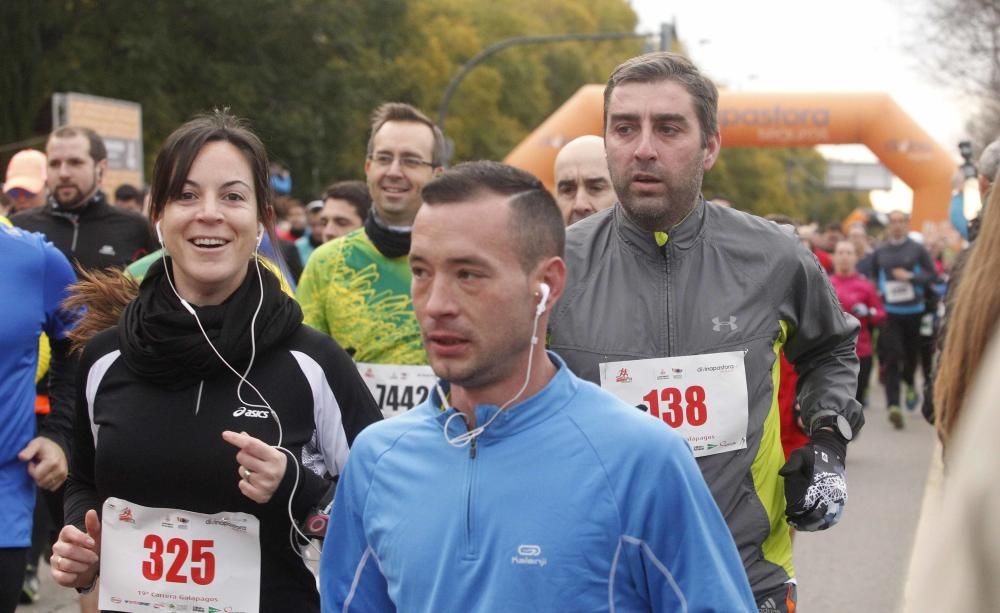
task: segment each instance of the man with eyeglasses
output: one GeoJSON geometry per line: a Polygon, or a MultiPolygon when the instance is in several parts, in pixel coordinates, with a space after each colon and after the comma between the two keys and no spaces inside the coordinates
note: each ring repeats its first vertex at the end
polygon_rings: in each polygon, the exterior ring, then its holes
{"type": "Polygon", "coordinates": [[[365,170],[372,206],[361,228],[317,248],[309,259],[300,281],[297,295],[307,324],[331,336],[352,355],[385,415],[396,415],[415,406],[425,399],[434,378],[428,366],[419,328],[414,315],[410,295],[411,276],[407,258],[410,248],[411,225],[422,203],[422,187],[443,170],[445,151],[444,136],[438,127],[416,108],[404,103],[384,103],[373,112],[365,170]],[[417,382],[426,377],[426,385],[417,382]]]}

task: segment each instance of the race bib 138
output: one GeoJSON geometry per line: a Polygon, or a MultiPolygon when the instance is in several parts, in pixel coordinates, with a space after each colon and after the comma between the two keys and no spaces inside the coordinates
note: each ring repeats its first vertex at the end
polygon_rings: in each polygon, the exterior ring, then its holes
{"type": "Polygon", "coordinates": [[[625,402],[643,410],[665,423],[686,438],[696,458],[746,448],[746,437],[748,425],[748,397],[743,351],[732,352],[604,363],[600,365],[601,387],[625,402]]]}

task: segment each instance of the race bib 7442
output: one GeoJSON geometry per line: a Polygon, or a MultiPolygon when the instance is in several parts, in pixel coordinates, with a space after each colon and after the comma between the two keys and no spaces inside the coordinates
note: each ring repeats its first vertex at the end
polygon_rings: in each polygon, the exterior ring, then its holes
{"type": "Polygon", "coordinates": [[[387,418],[402,414],[427,400],[437,380],[436,376],[430,366],[422,365],[401,365],[356,363],[358,370],[383,414],[387,418]]]}

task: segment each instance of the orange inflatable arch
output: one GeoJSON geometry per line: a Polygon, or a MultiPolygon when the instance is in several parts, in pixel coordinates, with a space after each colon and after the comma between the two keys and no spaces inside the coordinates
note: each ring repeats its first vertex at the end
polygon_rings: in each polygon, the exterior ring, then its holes
{"type": "MultiPolygon", "coordinates": [[[[896,104],[887,93],[788,94],[722,91],[720,93],[719,116],[723,147],[784,147],[826,144],[862,144],[867,146],[885,166],[913,190],[912,228],[920,229],[926,221],[946,220],[952,178],[957,165],[946,152],[896,104]]],[[[505,162],[534,173],[553,189],[553,159],[563,144],[581,135],[603,135],[603,85],[586,85],[579,90],[508,155],[505,162]]]]}

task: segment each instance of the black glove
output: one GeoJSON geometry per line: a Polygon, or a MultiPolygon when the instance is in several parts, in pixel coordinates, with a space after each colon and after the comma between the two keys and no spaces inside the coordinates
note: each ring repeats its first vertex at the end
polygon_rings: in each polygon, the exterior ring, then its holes
{"type": "Polygon", "coordinates": [[[926,421],[931,425],[935,425],[935,413],[933,401],[934,392],[933,387],[933,377],[926,379],[924,385],[922,408],[921,407],[922,413],[926,421]]]}
{"type": "Polygon", "coordinates": [[[792,452],[788,461],[778,473],[785,478],[786,514],[789,524],[801,531],[815,531],[827,529],[839,522],[847,497],[845,468],[846,454],[846,442],[836,433],[824,429],[814,432],[809,443],[792,452]]]}

